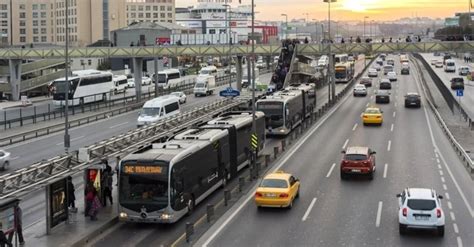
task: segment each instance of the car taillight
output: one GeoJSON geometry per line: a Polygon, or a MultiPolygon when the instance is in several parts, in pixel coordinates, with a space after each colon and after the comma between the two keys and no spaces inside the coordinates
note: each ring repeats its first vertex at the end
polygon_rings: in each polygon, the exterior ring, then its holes
{"type": "Polygon", "coordinates": [[[382,117],[380,116],[376,116],[377,119],[380,119],[382,117]]]}
{"type": "Polygon", "coordinates": [[[403,208],[402,213],[405,218],[407,215],[407,208],[403,208]]]}
{"type": "Polygon", "coordinates": [[[437,218],[441,218],[442,212],[441,214],[441,209],[437,208],[436,213],[437,211],[437,218]]]}
{"type": "Polygon", "coordinates": [[[263,197],[262,193],[258,192],[256,192],[255,195],[257,197],[263,197]]]}
{"type": "Polygon", "coordinates": [[[368,116],[367,115],[363,115],[363,118],[368,118],[368,116]]]}
{"type": "Polygon", "coordinates": [[[282,193],[278,196],[281,198],[287,198],[289,195],[286,193],[282,193]]]}

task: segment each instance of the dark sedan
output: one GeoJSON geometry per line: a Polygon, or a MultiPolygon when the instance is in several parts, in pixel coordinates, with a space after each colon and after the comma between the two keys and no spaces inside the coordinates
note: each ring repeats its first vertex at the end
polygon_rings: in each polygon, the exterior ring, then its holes
{"type": "Polygon", "coordinates": [[[464,90],[464,79],[461,77],[455,77],[453,78],[452,78],[450,82],[451,82],[451,89],[456,90],[464,90]]]}
{"type": "Polygon", "coordinates": [[[413,107],[420,108],[421,106],[421,96],[417,93],[407,93],[405,96],[405,106],[406,108],[413,107]]]}
{"type": "Polygon", "coordinates": [[[375,101],[377,104],[380,103],[390,103],[390,92],[387,90],[378,90],[376,93],[375,97],[375,101]]]}
{"type": "Polygon", "coordinates": [[[379,84],[379,89],[383,89],[385,90],[387,89],[391,89],[391,82],[387,79],[382,79],[379,84]]]}
{"type": "Polygon", "coordinates": [[[372,85],[372,79],[369,77],[364,76],[366,77],[362,77],[359,83],[360,84],[365,85],[367,87],[371,87],[372,85]]]}

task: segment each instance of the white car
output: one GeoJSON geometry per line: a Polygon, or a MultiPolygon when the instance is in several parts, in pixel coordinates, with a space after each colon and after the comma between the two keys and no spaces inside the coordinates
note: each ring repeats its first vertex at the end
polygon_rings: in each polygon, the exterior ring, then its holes
{"type": "Polygon", "coordinates": [[[392,71],[393,72],[388,72],[387,75],[387,79],[388,77],[389,81],[397,81],[397,76],[396,72],[392,71]]]}
{"type": "Polygon", "coordinates": [[[374,64],[373,67],[375,69],[378,71],[380,71],[382,67],[382,66],[378,64],[374,64]]]}
{"type": "Polygon", "coordinates": [[[465,76],[469,74],[470,72],[470,68],[466,66],[461,66],[460,68],[459,66],[458,73],[461,76],[465,76]]]}
{"type": "Polygon", "coordinates": [[[170,94],[179,98],[179,103],[182,104],[186,103],[187,97],[184,92],[173,92],[170,94]]]}
{"type": "Polygon", "coordinates": [[[437,61],[435,64],[435,68],[443,68],[444,66],[443,61],[437,61]]]}
{"type": "Polygon", "coordinates": [[[10,161],[10,153],[3,150],[0,150],[0,170],[4,171],[5,170],[9,167],[10,161]]]}
{"type": "Polygon", "coordinates": [[[421,229],[434,230],[440,237],[444,236],[445,216],[441,204],[440,199],[444,199],[441,195],[437,195],[436,191],[432,189],[420,188],[406,188],[401,194],[397,194],[399,206],[399,211],[398,215],[399,223],[399,230],[400,234],[405,234],[410,229],[421,229]]]}
{"type": "Polygon", "coordinates": [[[129,78],[131,79],[127,79],[127,87],[130,88],[134,88],[135,86],[135,82],[133,78],[129,78]]]}
{"type": "Polygon", "coordinates": [[[144,76],[146,77],[142,77],[142,85],[150,85],[152,82],[151,78],[144,76]]]}
{"type": "Polygon", "coordinates": [[[378,71],[376,69],[372,68],[371,67],[368,71],[368,76],[371,77],[377,77],[378,75],[378,71]]]}
{"type": "Polygon", "coordinates": [[[361,84],[356,84],[353,90],[353,96],[357,97],[358,96],[367,96],[367,90],[365,85],[361,84]]]}
{"type": "Polygon", "coordinates": [[[437,65],[435,64],[439,61],[436,59],[432,59],[430,62],[431,65],[437,65]]]}

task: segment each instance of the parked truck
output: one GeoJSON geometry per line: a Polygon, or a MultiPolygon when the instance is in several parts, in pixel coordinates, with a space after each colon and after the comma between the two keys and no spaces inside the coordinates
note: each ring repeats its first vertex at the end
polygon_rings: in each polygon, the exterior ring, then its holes
{"type": "Polygon", "coordinates": [[[195,85],[193,90],[195,97],[202,96],[212,95],[213,93],[213,88],[216,87],[216,83],[215,76],[209,75],[201,75],[197,77],[195,85]]]}

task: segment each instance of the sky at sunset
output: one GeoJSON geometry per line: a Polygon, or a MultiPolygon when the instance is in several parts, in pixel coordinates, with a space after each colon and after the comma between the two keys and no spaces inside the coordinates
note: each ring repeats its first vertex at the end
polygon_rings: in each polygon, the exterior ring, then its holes
{"type": "MultiPolygon", "coordinates": [[[[338,20],[358,20],[362,19],[366,16],[373,20],[391,20],[398,19],[402,17],[441,17],[441,18],[453,16],[455,12],[468,11],[469,0],[371,0],[338,0],[337,3],[331,3],[331,19],[338,20]]],[[[308,12],[308,19],[316,19],[320,20],[327,19],[327,3],[323,3],[323,0],[255,0],[257,14],[256,19],[261,20],[282,20],[281,13],[288,13],[289,19],[296,18],[306,18],[308,12]]],[[[176,6],[190,6],[195,4],[197,0],[176,0],[176,6]]],[[[250,4],[250,0],[242,0],[242,4],[250,4]]],[[[233,0],[233,5],[237,4],[239,0],[233,0]]]]}

